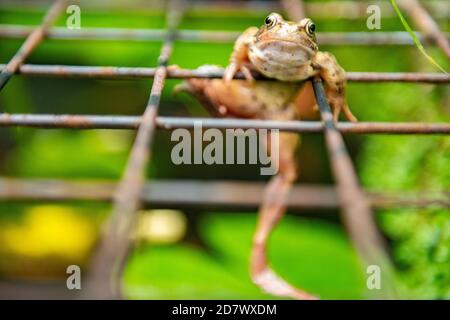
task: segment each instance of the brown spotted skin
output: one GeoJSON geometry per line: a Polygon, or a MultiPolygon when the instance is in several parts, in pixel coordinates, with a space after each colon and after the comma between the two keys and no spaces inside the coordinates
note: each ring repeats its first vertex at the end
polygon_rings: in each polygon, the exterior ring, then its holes
{"type": "Polygon", "coordinates": [[[243,80],[235,80],[228,82],[221,79],[198,79],[194,78],[185,80],[182,84],[176,87],[176,91],[183,91],[188,92],[197,98],[205,108],[213,115],[219,117],[226,117],[275,120],[293,120],[300,119],[306,110],[314,110],[315,100],[309,96],[309,100],[302,94],[299,100],[299,92],[302,93],[301,88],[305,86],[304,82],[297,82],[285,83],[273,81],[266,81],[250,82],[243,80]]]}
{"type": "Polygon", "coordinates": [[[230,81],[238,71],[242,71],[249,82],[253,81],[250,70],[255,70],[269,78],[273,78],[285,82],[299,82],[318,75],[324,80],[328,100],[333,110],[336,122],[342,110],[349,121],[357,121],[350,111],[345,98],[346,77],[345,72],[331,53],[319,51],[314,33],[308,30],[308,25],[312,23],[311,19],[305,18],[298,22],[285,21],[279,14],[273,13],[268,17],[272,23],[264,25],[260,28],[252,27],[247,29],[237,40],[227,68],[224,74],[224,80],[230,81]]]}

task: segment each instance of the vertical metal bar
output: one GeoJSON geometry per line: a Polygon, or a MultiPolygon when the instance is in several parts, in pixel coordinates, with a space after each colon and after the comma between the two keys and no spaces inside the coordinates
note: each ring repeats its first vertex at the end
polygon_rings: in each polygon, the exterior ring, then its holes
{"type": "Polygon", "coordinates": [[[63,10],[65,8],[66,0],[56,0],[50,8],[43,20],[40,26],[33,30],[33,32],[27,37],[25,41],[0,74],[0,91],[5,86],[12,76],[24,62],[25,60],[39,44],[45,36],[48,30],[63,10]]]}
{"type": "Polygon", "coordinates": [[[391,282],[392,278],[392,268],[385,250],[385,245],[381,236],[373,219],[373,214],[368,200],[358,183],[358,179],[349,155],[346,149],[343,139],[334,122],[331,110],[328,104],[324,89],[320,78],[316,77],[313,81],[314,92],[324,126],[326,144],[330,158],[332,169],[337,185],[337,191],[343,212],[344,223],[360,255],[364,260],[367,266],[374,265],[380,267],[383,276],[383,292],[385,297],[394,293],[391,282]]]}
{"type": "MultiPolygon", "coordinates": [[[[324,134],[333,172],[337,185],[337,191],[342,210],[344,223],[359,254],[363,259],[366,265],[376,265],[381,268],[383,277],[383,291],[384,297],[391,296],[395,293],[392,285],[392,278],[393,270],[386,252],[384,242],[373,219],[373,215],[369,201],[363,192],[359,185],[357,176],[350,157],[347,151],[341,134],[338,130],[333,118],[320,77],[316,77],[312,82],[315,96],[324,126],[324,134]]],[[[301,1],[288,1],[291,4],[288,13],[291,20],[299,20],[305,17],[301,1]]]]}
{"type": "Polygon", "coordinates": [[[130,154],[124,174],[115,193],[114,206],[105,232],[100,240],[99,247],[94,255],[88,277],[88,283],[83,293],[83,297],[90,298],[106,298],[113,299],[121,297],[121,273],[131,245],[130,234],[133,226],[135,212],[141,205],[141,196],[145,180],[146,167],[150,156],[150,150],[156,128],[156,120],[162,92],[167,74],[167,63],[172,52],[176,29],[182,17],[185,7],[185,2],[181,0],[171,0],[168,5],[166,18],[168,32],[160,54],[149,100],[142,118],[133,147],[130,154]]]}
{"type": "Polygon", "coordinates": [[[414,21],[417,26],[422,30],[425,35],[434,40],[439,47],[443,50],[448,59],[450,59],[450,45],[448,40],[444,33],[439,29],[439,27],[432,17],[427,11],[420,3],[418,0],[410,0],[404,1],[399,2],[399,4],[411,17],[414,21]]]}
{"type": "Polygon", "coordinates": [[[284,11],[287,13],[291,20],[299,21],[300,20],[307,16],[306,15],[305,6],[302,0],[281,0],[281,4],[284,11]]]}

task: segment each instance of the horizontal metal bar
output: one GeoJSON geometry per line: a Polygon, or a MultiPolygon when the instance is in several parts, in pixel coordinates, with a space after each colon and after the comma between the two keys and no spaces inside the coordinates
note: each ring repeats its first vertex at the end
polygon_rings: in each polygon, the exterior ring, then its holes
{"type": "MultiPolygon", "coordinates": [[[[379,7],[383,18],[397,17],[391,5],[385,1],[349,1],[343,0],[341,1],[330,1],[306,2],[304,5],[308,16],[317,19],[364,19],[368,17],[367,8],[371,5],[375,5],[379,7]]],[[[283,8],[278,1],[260,1],[256,0],[248,1],[243,0],[223,1],[211,1],[206,0],[202,1],[193,1],[193,8],[203,10],[207,9],[214,10],[218,10],[237,9],[246,11],[246,13],[257,12],[266,13],[272,11],[282,12],[283,8]]],[[[435,17],[440,18],[447,18],[450,14],[450,10],[446,1],[426,1],[426,6],[435,17]]],[[[283,13],[290,15],[287,11],[283,13]]]]}
{"type": "Polygon", "coordinates": [[[278,1],[283,10],[286,14],[289,19],[293,21],[299,21],[304,18],[308,16],[306,13],[306,8],[305,4],[303,0],[280,0],[282,1],[278,1]]]}
{"type": "MultiPolygon", "coordinates": [[[[81,29],[68,29],[64,27],[55,27],[50,29],[47,35],[49,39],[68,40],[105,40],[128,41],[162,41],[166,35],[166,30],[160,29],[101,28],[85,27],[81,29]]],[[[403,31],[396,31],[392,32],[317,32],[317,40],[320,45],[414,45],[414,43],[408,33],[403,31]]],[[[187,30],[178,30],[175,36],[176,40],[182,41],[199,42],[234,42],[241,32],[229,31],[187,30]]],[[[17,25],[0,25],[0,38],[22,38],[27,36],[32,30],[33,26],[17,25]]],[[[420,33],[416,33],[419,39],[424,43],[435,44],[432,40],[424,36],[420,33]]],[[[447,39],[450,35],[446,33],[447,39]]]]}
{"type": "Polygon", "coordinates": [[[347,80],[351,82],[406,82],[435,83],[450,83],[450,76],[442,73],[425,73],[403,72],[389,72],[385,73],[377,72],[347,72],[347,80]]]}
{"type": "MultiPolygon", "coordinates": [[[[55,27],[48,31],[48,39],[69,40],[106,40],[129,41],[162,41],[167,33],[167,29],[152,29],[102,28],[84,27],[81,29],[68,29],[64,27],[55,27]]],[[[184,41],[227,42],[233,42],[239,36],[240,32],[196,30],[178,30],[175,35],[175,39],[184,41]]],[[[7,38],[23,38],[32,30],[32,26],[16,25],[0,25],[0,37],[7,38]]]]}
{"type": "MultiPolygon", "coordinates": [[[[87,78],[102,79],[136,79],[153,78],[155,74],[156,68],[136,67],[98,66],[80,66],[58,65],[40,65],[26,64],[19,67],[18,73],[24,75],[37,76],[87,78]]],[[[442,73],[405,73],[361,72],[346,72],[347,81],[354,82],[393,82],[450,83],[450,76],[442,73]]],[[[192,69],[184,69],[169,65],[167,77],[173,79],[196,78],[223,78],[223,69],[217,68],[206,70],[204,68],[192,69]]],[[[243,75],[239,73],[236,76],[237,79],[244,79],[243,75]]],[[[260,79],[269,80],[259,76],[255,74],[255,78],[260,79]]],[[[4,65],[0,64],[0,70],[4,69],[4,65]]]]}
{"type": "MultiPolygon", "coordinates": [[[[367,7],[370,5],[377,5],[380,9],[384,18],[397,17],[391,5],[385,1],[344,1],[310,2],[305,3],[306,10],[310,16],[319,19],[358,19],[367,17],[367,7]]],[[[276,1],[261,1],[257,0],[247,1],[243,0],[223,1],[213,1],[205,0],[203,1],[191,1],[191,12],[208,10],[217,11],[232,10],[237,8],[242,12],[249,14],[253,13],[262,14],[273,11],[281,11],[281,5],[276,1]]],[[[163,9],[164,0],[156,1],[143,0],[139,1],[125,2],[110,1],[108,2],[90,1],[81,1],[77,1],[84,10],[110,10],[131,11],[149,12],[163,9]]],[[[450,14],[447,1],[437,0],[427,1],[424,4],[430,11],[435,18],[447,18],[450,14]]],[[[19,3],[21,8],[34,9],[39,8],[44,4],[48,4],[48,1],[30,0],[23,0],[19,3]]],[[[0,3],[0,8],[4,9],[10,6],[18,7],[17,0],[2,0],[0,3]]]]}
{"type": "Polygon", "coordinates": [[[26,36],[26,39],[5,67],[1,70],[0,77],[0,91],[6,85],[11,78],[17,71],[20,65],[22,65],[30,54],[35,50],[37,46],[41,43],[50,27],[65,8],[66,0],[55,0],[46,13],[40,25],[31,28],[26,36]]]}
{"type": "MultiPolygon", "coordinates": [[[[64,115],[32,114],[8,114],[4,113],[0,115],[0,127],[20,126],[53,129],[63,128],[68,129],[136,129],[140,126],[141,116],[85,115],[64,115]]],[[[195,125],[201,124],[203,129],[213,128],[224,129],[278,129],[282,131],[304,133],[322,133],[324,128],[323,123],[318,121],[286,121],[221,118],[168,117],[160,116],[155,120],[158,128],[166,130],[173,130],[177,128],[193,129],[195,125]]],[[[450,134],[450,123],[408,123],[386,122],[341,122],[337,124],[338,130],[343,133],[360,134],[450,134]]]]}
{"type": "MultiPolygon", "coordinates": [[[[157,180],[145,184],[142,196],[144,202],[154,208],[161,208],[165,207],[180,208],[192,207],[197,208],[240,209],[257,209],[261,202],[265,183],[261,182],[187,180],[157,180]]],[[[0,201],[93,201],[108,202],[113,199],[116,183],[112,181],[86,180],[74,181],[8,178],[2,177],[0,181],[0,201]]],[[[450,207],[450,198],[448,194],[437,192],[384,192],[366,191],[372,205],[378,208],[398,208],[409,207],[419,208],[431,206],[450,207]]],[[[323,209],[335,209],[340,207],[336,192],[335,187],[327,185],[299,184],[293,188],[288,199],[289,208],[295,210],[308,208],[323,209]]]]}

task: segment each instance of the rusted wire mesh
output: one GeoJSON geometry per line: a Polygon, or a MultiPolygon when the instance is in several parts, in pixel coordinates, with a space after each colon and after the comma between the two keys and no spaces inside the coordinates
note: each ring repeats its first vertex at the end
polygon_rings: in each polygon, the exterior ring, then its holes
{"type": "MultiPolygon", "coordinates": [[[[113,201],[114,206],[104,233],[95,254],[83,294],[84,298],[121,298],[120,275],[131,246],[129,236],[136,212],[145,201],[154,204],[203,205],[256,207],[260,201],[262,185],[240,183],[212,182],[222,189],[221,196],[183,197],[183,192],[164,192],[187,186],[199,190],[206,187],[198,182],[145,182],[145,169],[151,157],[153,137],[157,129],[193,128],[195,121],[202,121],[203,128],[264,128],[301,133],[323,133],[336,183],[336,187],[310,186],[297,187],[288,202],[292,207],[340,208],[352,240],[366,263],[378,263],[390,269],[383,242],[373,221],[372,207],[420,206],[431,205],[450,206],[446,194],[399,195],[366,193],[361,189],[355,170],[341,134],[450,134],[449,123],[385,123],[367,122],[334,124],[320,79],[311,79],[323,121],[275,121],[228,119],[207,119],[158,116],[161,95],[166,78],[221,78],[223,73],[200,70],[172,69],[168,65],[175,40],[231,42],[239,35],[235,32],[183,30],[177,28],[187,7],[205,6],[212,7],[239,6],[246,9],[255,6],[269,10],[284,9],[292,19],[298,20],[306,14],[321,15],[331,10],[319,10],[323,6],[331,7],[338,16],[344,10],[353,18],[365,13],[365,5],[351,2],[302,5],[301,1],[288,0],[266,3],[233,1],[221,2],[171,0],[166,6],[166,30],[87,28],[69,31],[64,28],[51,28],[52,23],[65,9],[66,0],[57,0],[48,11],[39,27],[0,25],[0,37],[27,37],[24,43],[7,65],[0,65],[0,91],[13,75],[67,77],[110,79],[127,79],[150,78],[154,79],[145,111],[142,116],[120,116],[0,114],[0,126],[25,126],[47,128],[88,129],[132,129],[138,131],[122,178],[117,185],[98,182],[74,183],[58,181],[30,181],[18,179],[0,179],[0,199],[35,199],[58,200],[83,199],[99,201],[113,201]],[[134,41],[164,40],[156,68],[139,68],[24,64],[27,58],[46,37],[57,39],[90,39],[95,40],[116,39],[134,41]],[[245,199],[237,199],[226,192],[231,188],[242,188],[245,199]]],[[[341,32],[318,34],[319,44],[398,45],[411,45],[412,41],[406,32],[341,32]]],[[[421,29],[419,37],[422,41],[437,44],[449,58],[448,36],[440,31],[430,14],[418,1],[401,1],[402,6],[421,29]]],[[[449,84],[450,76],[440,73],[390,73],[348,72],[346,80],[357,82],[399,82],[449,84]]],[[[433,15],[443,14],[436,3],[431,6],[433,15]]],[[[385,3],[378,3],[388,12],[392,13],[385,3]]],[[[242,73],[235,78],[242,78],[242,73]]]]}

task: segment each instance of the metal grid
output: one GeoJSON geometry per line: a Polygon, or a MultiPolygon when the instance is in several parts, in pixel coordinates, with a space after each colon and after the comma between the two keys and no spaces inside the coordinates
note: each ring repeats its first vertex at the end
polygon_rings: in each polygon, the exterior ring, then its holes
{"type": "MultiPolygon", "coordinates": [[[[284,9],[292,20],[297,20],[310,11],[319,14],[318,4],[304,4],[299,0],[286,0],[276,3],[213,2],[172,0],[167,5],[166,30],[140,30],[88,28],[76,31],[50,27],[65,8],[66,0],[57,0],[50,8],[40,26],[33,28],[22,26],[0,26],[0,37],[26,37],[25,42],[7,65],[0,65],[0,91],[14,74],[109,79],[121,79],[154,78],[148,103],[142,116],[39,115],[27,114],[0,114],[0,126],[26,126],[48,128],[87,129],[137,129],[137,135],[122,178],[118,184],[96,182],[86,183],[74,183],[58,181],[31,181],[16,179],[0,179],[0,199],[43,199],[52,200],[85,199],[99,201],[113,201],[114,205],[107,228],[94,255],[87,283],[83,292],[83,298],[120,298],[120,275],[131,245],[129,236],[135,213],[145,201],[158,205],[172,204],[179,205],[210,205],[255,208],[260,202],[263,185],[251,183],[213,182],[214,186],[222,189],[221,196],[201,196],[203,192],[195,192],[199,197],[185,196],[175,196],[165,190],[192,188],[198,191],[205,187],[205,182],[159,182],[145,183],[145,169],[150,159],[153,137],[156,129],[192,128],[195,122],[201,120],[204,128],[264,128],[301,133],[323,133],[337,187],[302,186],[294,188],[288,203],[294,207],[341,208],[346,226],[359,253],[366,263],[377,263],[390,268],[382,240],[372,218],[372,207],[422,206],[433,205],[450,206],[447,194],[398,195],[366,193],[359,185],[355,170],[344,144],[342,133],[363,134],[387,133],[392,134],[450,134],[449,123],[379,123],[371,122],[349,123],[334,123],[320,78],[311,79],[322,122],[304,121],[273,121],[230,119],[210,119],[165,117],[157,116],[161,95],[166,78],[220,78],[223,74],[181,69],[171,69],[168,64],[175,40],[232,42],[239,34],[234,32],[181,30],[177,28],[188,5],[215,7],[234,5],[242,7],[255,6],[269,10],[284,9]],[[134,41],[164,40],[156,68],[88,67],[84,66],[24,65],[26,59],[45,37],[59,39],[118,39],[134,41]],[[249,196],[244,199],[235,199],[227,190],[241,188],[249,196]]],[[[360,33],[326,33],[317,35],[320,44],[339,44],[380,45],[392,44],[411,45],[411,40],[405,32],[386,32],[360,33]]],[[[450,59],[450,49],[447,36],[441,32],[429,13],[415,0],[401,1],[401,4],[421,30],[420,40],[436,43],[450,59]]],[[[443,84],[450,84],[450,76],[439,73],[386,73],[348,72],[347,81],[364,82],[417,82],[443,84]]],[[[322,4],[335,8],[341,7],[352,8],[355,17],[365,11],[364,4],[350,2],[322,4]]],[[[242,73],[235,76],[242,79],[242,73]]]]}

